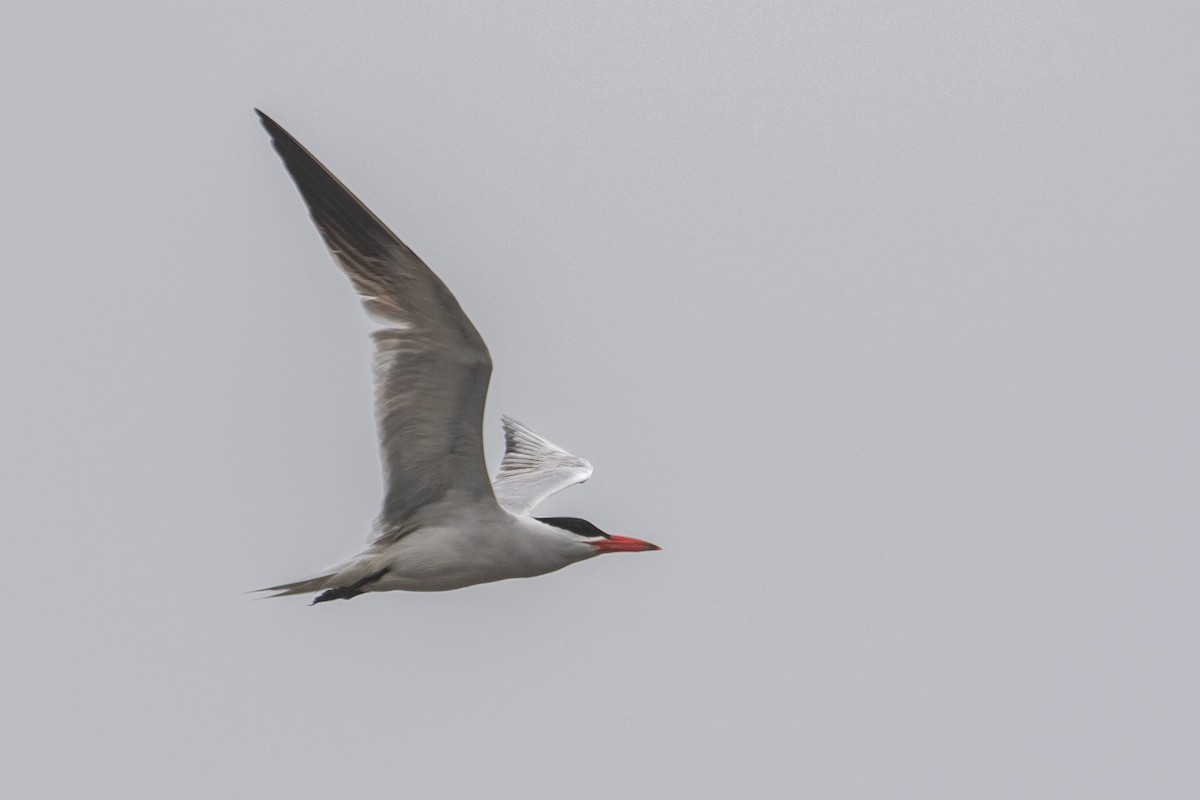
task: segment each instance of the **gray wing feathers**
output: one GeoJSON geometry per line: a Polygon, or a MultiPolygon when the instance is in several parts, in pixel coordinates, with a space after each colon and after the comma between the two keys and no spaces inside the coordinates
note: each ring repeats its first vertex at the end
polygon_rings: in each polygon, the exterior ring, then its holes
{"type": "Polygon", "coordinates": [[[441,499],[451,488],[464,492],[464,499],[490,499],[491,492],[487,477],[480,430],[491,367],[490,359],[465,351],[422,340],[417,331],[391,328],[376,331],[371,335],[375,345],[376,409],[386,490],[380,522],[401,523],[410,512],[441,499]]]}
{"type": "Polygon", "coordinates": [[[375,344],[376,410],[385,480],[385,494],[379,527],[393,532],[403,528],[405,519],[425,505],[454,492],[471,499],[492,501],[482,445],[482,418],[492,363],[486,345],[447,287],[427,266],[326,168],[278,124],[259,111],[260,119],[302,196],[325,243],[354,286],[368,312],[387,326],[371,335],[375,344]]]}
{"type": "Polygon", "coordinates": [[[592,465],[586,459],[573,455],[516,421],[506,416],[502,418],[505,435],[505,453],[493,484],[493,488],[497,501],[510,512],[528,516],[536,506],[548,497],[570,486],[586,481],[593,472],[592,465]]]}

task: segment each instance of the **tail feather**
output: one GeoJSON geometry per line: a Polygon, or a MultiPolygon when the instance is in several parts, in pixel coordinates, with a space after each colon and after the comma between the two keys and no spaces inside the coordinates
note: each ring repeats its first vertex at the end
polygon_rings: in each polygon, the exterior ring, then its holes
{"type": "Polygon", "coordinates": [[[307,593],[319,591],[328,587],[331,578],[333,578],[335,573],[323,575],[298,581],[260,589],[253,591],[260,592],[275,592],[268,597],[280,597],[307,593]]]}

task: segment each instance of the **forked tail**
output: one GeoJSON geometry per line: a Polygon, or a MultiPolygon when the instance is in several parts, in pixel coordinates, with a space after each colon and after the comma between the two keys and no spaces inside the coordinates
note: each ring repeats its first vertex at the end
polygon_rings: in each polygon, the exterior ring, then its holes
{"type": "Polygon", "coordinates": [[[337,599],[350,599],[368,591],[365,587],[379,580],[389,571],[387,566],[361,577],[347,584],[339,585],[338,576],[345,580],[345,571],[335,572],[291,583],[255,590],[263,592],[275,592],[268,597],[279,597],[321,591],[310,603],[315,604],[337,599]]]}
{"type": "Polygon", "coordinates": [[[280,597],[315,592],[329,587],[330,582],[336,573],[327,574],[290,583],[254,590],[258,592],[274,592],[268,597],[280,597]]]}

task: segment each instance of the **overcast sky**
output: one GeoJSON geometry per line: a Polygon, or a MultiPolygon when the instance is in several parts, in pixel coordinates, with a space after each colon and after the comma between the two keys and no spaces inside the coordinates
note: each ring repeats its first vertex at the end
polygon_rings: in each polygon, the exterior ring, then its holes
{"type": "Polygon", "coordinates": [[[1200,794],[1200,542],[1200,329],[1199,15],[1188,3],[584,4],[147,3],[12,4],[0,29],[3,261],[0,271],[0,503],[5,575],[1,795],[24,798],[908,798],[1193,798],[1200,794]],[[251,110],[269,112],[350,185],[451,287],[490,345],[496,366],[484,429],[494,466],[504,412],[595,463],[594,479],[542,507],[663,545],[663,553],[599,558],[548,576],[439,594],[390,593],[309,608],[302,599],[257,601],[243,591],[305,576],[360,549],[380,500],[366,321],[251,110]]]}

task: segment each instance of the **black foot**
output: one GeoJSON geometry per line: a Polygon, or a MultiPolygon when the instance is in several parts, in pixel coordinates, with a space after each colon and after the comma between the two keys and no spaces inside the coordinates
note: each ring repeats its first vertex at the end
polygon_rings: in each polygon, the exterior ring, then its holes
{"type": "Polygon", "coordinates": [[[341,599],[350,599],[362,593],[361,591],[352,588],[346,587],[344,588],[326,589],[316,596],[309,604],[312,605],[332,600],[341,599]]]}
{"type": "Polygon", "coordinates": [[[311,601],[310,605],[337,599],[350,599],[364,593],[362,588],[378,580],[389,571],[385,568],[363,578],[347,587],[339,587],[324,590],[311,601]]]}

